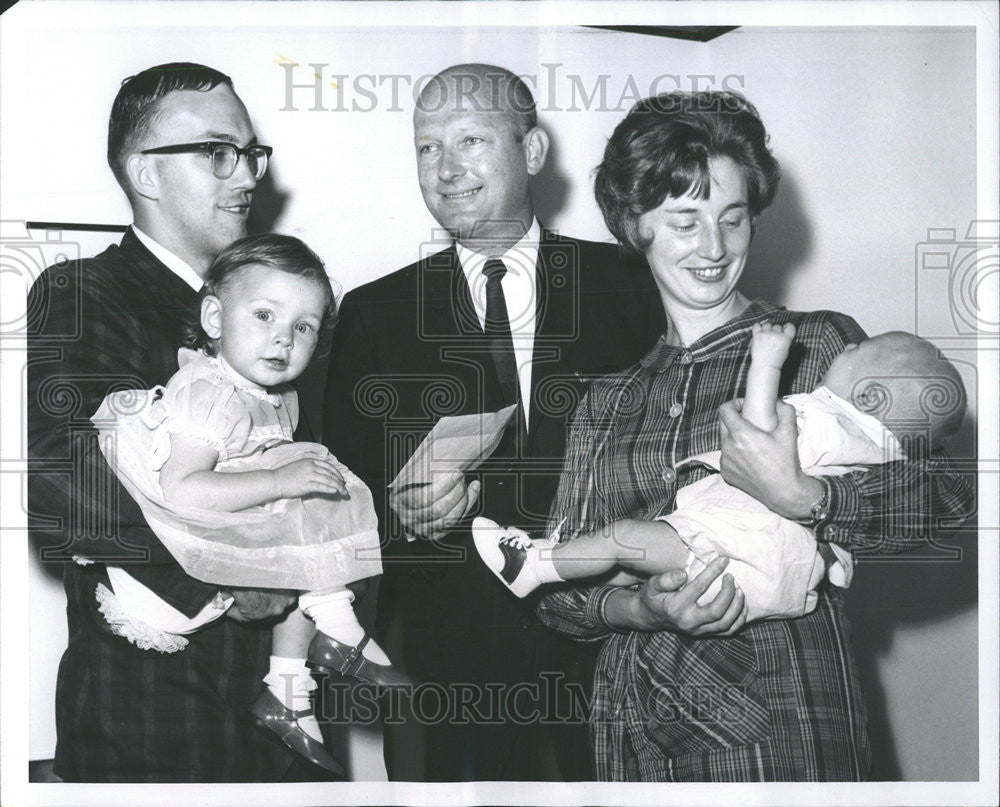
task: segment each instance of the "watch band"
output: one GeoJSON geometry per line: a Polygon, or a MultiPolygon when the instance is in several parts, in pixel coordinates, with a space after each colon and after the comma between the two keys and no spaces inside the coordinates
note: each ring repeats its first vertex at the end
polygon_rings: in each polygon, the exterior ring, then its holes
{"type": "Polygon", "coordinates": [[[828,481],[821,477],[816,477],[821,484],[822,488],[822,494],[819,500],[810,508],[810,514],[808,518],[800,522],[807,526],[814,527],[820,524],[827,519],[829,515],[830,493],[830,487],[828,481]]]}

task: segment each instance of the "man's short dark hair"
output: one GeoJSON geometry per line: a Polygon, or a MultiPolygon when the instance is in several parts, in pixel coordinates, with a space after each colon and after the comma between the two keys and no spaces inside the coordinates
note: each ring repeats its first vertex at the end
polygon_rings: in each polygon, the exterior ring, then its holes
{"type": "Polygon", "coordinates": [[[769,137],[755,107],[739,94],[719,91],[691,93],[677,92],[654,96],[638,102],[618,125],[608,143],[595,179],[595,194],[609,229],[624,246],[635,252],[643,252],[650,244],[638,231],[638,220],[641,215],[660,206],[667,197],[678,198],[690,194],[702,199],[708,198],[710,193],[709,159],[728,157],[739,167],[747,182],[749,212],[754,219],[770,205],[777,190],[781,169],[767,146],[769,137]]]}
{"type": "Polygon", "coordinates": [[[220,84],[233,88],[231,77],[212,68],[192,63],[168,63],[149,68],[124,80],[114,101],[109,119],[107,160],[118,182],[128,193],[125,165],[126,157],[135,151],[149,134],[156,119],[159,101],[171,92],[185,90],[209,91],[220,84]]]}

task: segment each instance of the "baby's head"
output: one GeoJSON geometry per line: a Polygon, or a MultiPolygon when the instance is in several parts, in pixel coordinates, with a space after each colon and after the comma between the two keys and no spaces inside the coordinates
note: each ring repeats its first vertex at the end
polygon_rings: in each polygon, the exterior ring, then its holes
{"type": "Polygon", "coordinates": [[[861,410],[877,418],[902,440],[929,434],[932,447],[938,445],[942,439],[956,432],[963,419],[966,406],[966,392],[959,373],[937,348],[927,341],[909,333],[893,331],[870,338],[857,345],[849,345],[832,363],[824,376],[823,385],[861,410]]]}
{"type": "Polygon", "coordinates": [[[265,388],[292,381],[305,370],[315,350],[322,329],[333,317],[335,306],[334,296],[322,260],[299,239],[285,235],[267,234],[239,239],[219,254],[207,272],[202,297],[200,324],[188,346],[202,349],[209,355],[218,355],[242,376],[265,388]]]}

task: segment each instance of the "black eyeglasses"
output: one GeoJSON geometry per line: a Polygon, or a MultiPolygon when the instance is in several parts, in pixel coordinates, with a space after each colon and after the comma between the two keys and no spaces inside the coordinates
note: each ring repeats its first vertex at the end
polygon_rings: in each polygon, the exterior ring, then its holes
{"type": "Polygon", "coordinates": [[[231,143],[213,141],[164,146],[143,150],[141,154],[160,154],[205,153],[211,156],[211,169],[214,176],[219,179],[228,179],[234,174],[240,156],[244,157],[250,170],[258,180],[263,177],[267,169],[268,159],[273,151],[272,147],[256,144],[241,148],[231,143]]]}

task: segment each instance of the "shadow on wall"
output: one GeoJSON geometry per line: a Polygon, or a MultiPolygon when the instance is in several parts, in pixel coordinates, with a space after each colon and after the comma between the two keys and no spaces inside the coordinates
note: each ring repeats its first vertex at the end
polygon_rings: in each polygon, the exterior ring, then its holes
{"type": "MultiPolygon", "coordinates": [[[[861,560],[847,599],[847,612],[851,622],[860,677],[868,708],[873,757],[871,779],[877,781],[898,781],[905,777],[894,745],[893,715],[889,713],[885,689],[880,675],[879,660],[891,653],[898,629],[927,625],[976,608],[978,596],[977,577],[978,558],[976,526],[973,522],[957,534],[936,536],[925,548],[890,559],[861,560]]],[[[945,780],[975,779],[978,759],[955,761],[954,773],[940,777],[945,780]]],[[[971,647],[967,658],[956,659],[956,663],[978,665],[976,649],[971,647]]],[[[935,778],[907,770],[905,779],[935,778]]],[[[977,727],[971,726],[960,731],[978,733],[977,727]]]]}
{"type": "Polygon", "coordinates": [[[797,268],[810,258],[813,242],[813,230],[794,176],[783,172],[777,195],[772,205],[759,219],[745,272],[740,284],[740,290],[750,299],[759,297],[778,305],[786,305],[785,297],[789,279],[797,268]]]}
{"type": "Polygon", "coordinates": [[[287,205],[290,193],[280,189],[276,183],[273,165],[269,165],[267,174],[258,182],[253,194],[253,201],[248,218],[248,230],[250,234],[271,233],[287,205]]]}
{"type": "Polygon", "coordinates": [[[559,145],[554,137],[550,142],[546,163],[542,170],[532,183],[532,199],[538,220],[544,225],[551,226],[566,205],[569,188],[569,182],[565,172],[560,163],[559,145]]]}
{"type": "MultiPolygon", "coordinates": [[[[860,558],[856,575],[847,599],[847,612],[852,624],[859,671],[868,705],[873,753],[872,779],[886,781],[921,778],[916,771],[902,771],[893,740],[893,715],[889,713],[886,696],[879,669],[879,660],[892,652],[897,630],[926,625],[976,610],[978,605],[978,526],[974,518],[957,530],[943,530],[928,538],[924,546],[907,553],[887,558],[860,558]]],[[[959,467],[975,467],[977,423],[970,416],[945,448],[959,467]]],[[[948,781],[976,779],[978,758],[955,763],[954,773],[940,778],[948,781]]],[[[977,649],[972,646],[967,657],[953,660],[969,669],[978,669],[977,649]]],[[[968,726],[961,730],[978,736],[978,726],[968,726]]]]}

